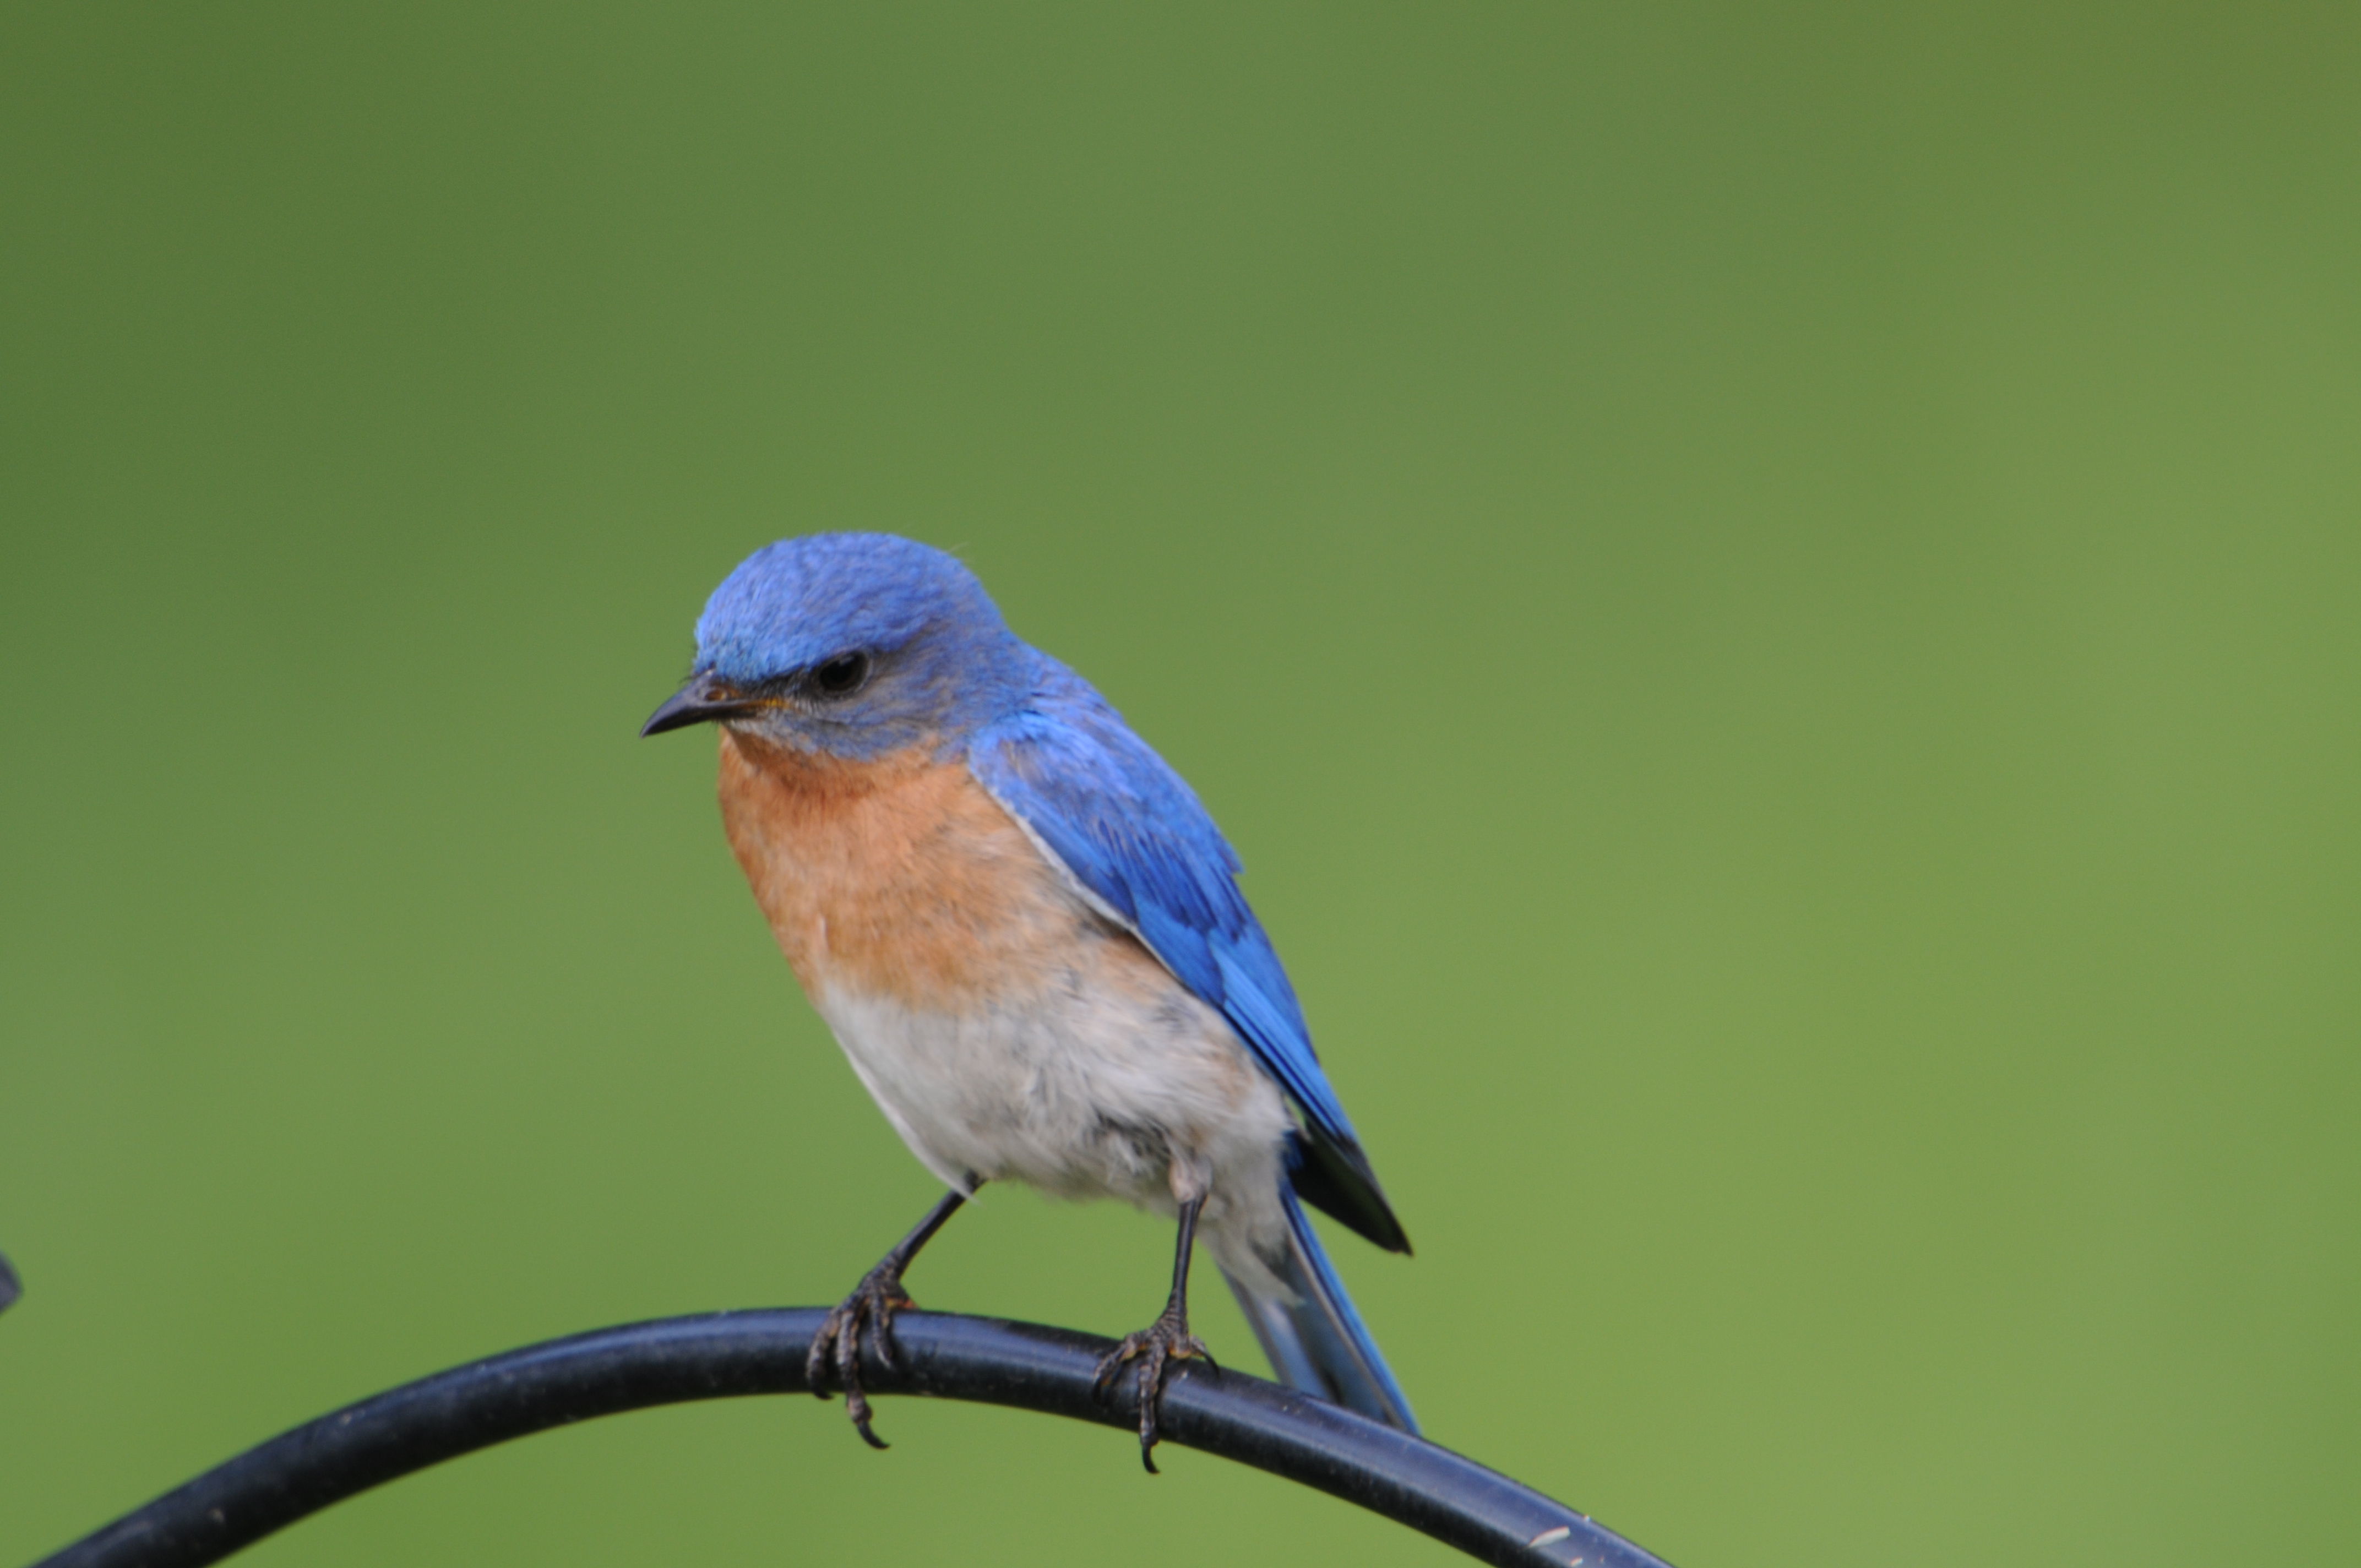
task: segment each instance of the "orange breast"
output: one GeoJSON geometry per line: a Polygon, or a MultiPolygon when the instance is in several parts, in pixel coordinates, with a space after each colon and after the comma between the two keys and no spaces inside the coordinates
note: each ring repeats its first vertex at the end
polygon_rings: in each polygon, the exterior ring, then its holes
{"type": "Polygon", "coordinates": [[[790,963],[809,993],[838,989],[931,1009],[961,1011],[983,997],[1049,983],[1077,947],[1078,926],[1096,923],[1017,825],[961,765],[939,763],[923,747],[870,762],[849,762],[791,751],[722,729],[719,791],[729,841],[790,963]]]}

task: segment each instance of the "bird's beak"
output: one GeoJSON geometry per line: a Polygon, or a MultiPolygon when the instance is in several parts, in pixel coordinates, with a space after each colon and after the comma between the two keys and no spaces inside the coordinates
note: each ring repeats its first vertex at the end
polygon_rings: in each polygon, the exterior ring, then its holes
{"type": "Polygon", "coordinates": [[[758,699],[743,695],[719,677],[709,674],[697,674],[652,714],[640,731],[643,738],[700,723],[719,720],[747,712],[760,706],[758,699]]]}

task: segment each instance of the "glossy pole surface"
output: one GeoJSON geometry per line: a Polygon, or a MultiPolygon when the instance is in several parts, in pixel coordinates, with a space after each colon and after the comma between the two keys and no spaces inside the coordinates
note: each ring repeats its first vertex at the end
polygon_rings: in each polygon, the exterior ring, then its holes
{"type": "MultiPolygon", "coordinates": [[[[698,1399],[809,1391],[803,1367],[810,1338],[825,1314],[818,1308],[710,1313],[600,1330],[500,1354],[392,1389],[271,1439],[42,1561],[35,1568],[192,1568],[214,1563],[298,1519],[368,1488],[480,1448],[596,1416],[698,1399]]],[[[1159,1427],[1167,1441],[1246,1464],[1339,1497],[1429,1534],[1489,1563],[1668,1568],[1661,1560],[1566,1507],[1438,1446],[1264,1380],[1190,1363],[1170,1377],[1159,1427]]],[[[1104,1405],[1093,1399],[1093,1372],[1113,1342],[1060,1329],[912,1310],[896,1318],[897,1368],[863,1357],[869,1390],[992,1403],[1132,1429],[1137,1420],[1126,1397],[1104,1405]]]]}

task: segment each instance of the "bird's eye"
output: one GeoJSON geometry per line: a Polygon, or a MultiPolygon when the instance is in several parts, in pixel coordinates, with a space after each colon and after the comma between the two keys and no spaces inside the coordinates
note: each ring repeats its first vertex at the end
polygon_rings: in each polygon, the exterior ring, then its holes
{"type": "Polygon", "coordinates": [[[852,652],[836,656],[814,667],[809,676],[808,688],[814,694],[826,699],[851,696],[865,684],[871,672],[871,660],[865,652],[852,652]]]}

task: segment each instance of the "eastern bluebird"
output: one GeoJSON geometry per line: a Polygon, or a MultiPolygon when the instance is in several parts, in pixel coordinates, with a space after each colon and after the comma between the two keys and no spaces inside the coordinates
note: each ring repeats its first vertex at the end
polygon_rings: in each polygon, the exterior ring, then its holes
{"type": "Polygon", "coordinates": [[[720,728],[719,795],[728,839],[793,970],[889,1123],[950,1191],[828,1317],[808,1354],[815,1391],[832,1367],[858,1431],[879,1448],[859,1378],[862,1332],[888,1364],[904,1271],[925,1242],[984,1180],[1018,1180],[1062,1196],[1115,1197],[1179,1220],[1173,1285],[1164,1311],[1102,1363],[1102,1396],[1135,1364],[1143,1457],[1149,1470],[1168,1363],[1208,1354],[1188,1327],[1186,1288],[1193,1240],[1202,1234],[1281,1380],[1413,1432],[1410,1408],[1299,1205],[1311,1202],[1384,1249],[1409,1252],[1409,1243],[1315,1055],[1290,980],[1235,883],[1239,861],[1188,785],[1074,672],[1016,637],[972,571],[945,553],[897,536],[836,532],[779,541],[748,558],[713,593],[697,625],[694,674],[645,723],[644,735],[713,720],[720,728]]]}

